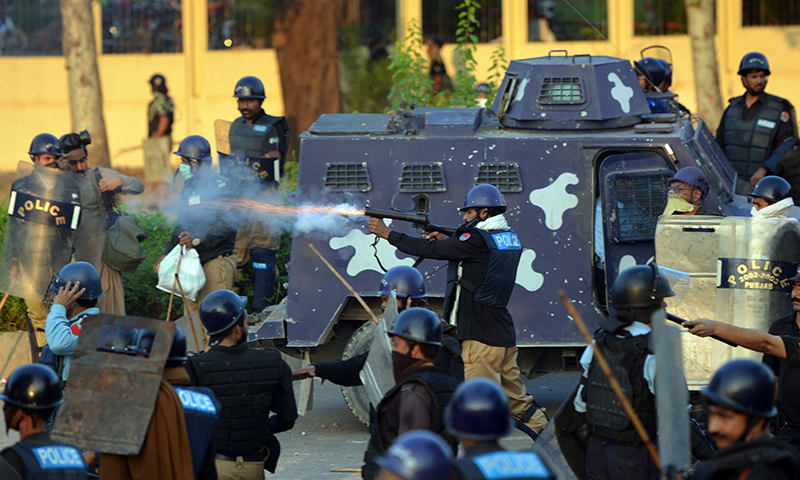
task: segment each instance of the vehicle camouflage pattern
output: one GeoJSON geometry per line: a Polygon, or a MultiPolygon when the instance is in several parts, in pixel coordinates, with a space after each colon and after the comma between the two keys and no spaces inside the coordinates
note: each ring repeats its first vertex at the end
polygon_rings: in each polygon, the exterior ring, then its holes
{"type": "MultiPolygon", "coordinates": [[[[426,216],[437,225],[459,226],[465,194],[478,183],[493,183],[505,196],[509,226],[519,235],[524,249],[516,277],[516,284],[508,307],[515,322],[520,368],[528,376],[575,369],[585,342],[556,293],[564,290],[592,331],[608,310],[604,301],[619,270],[654,259],[656,226],[666,204],[667,182],[680,167],[699,166],[712,186],[704,204],[710,219],[734,215],[749,216],[750,206],[746,197],[733,195],[736,175],[702,119],[652,113],[629,60],[603,56],[548,56],[511,62],[490,111],[479,108],[417,108],[392,114],[323,114],[301,137],[297,204],[325,201],[426,216]],[[606,270],[595,269],[595,221],[602,222],[606,270]],[[602,214],[595,216],[597,198],[602,214]]],[[[251,328],[251,339],[273,339],[285,352],[298,357],[310,352],[310,361],[337,359],[366,351],[369,342],[357,331],[369,318],[352,295],[308,248],[311,242],[379,315],[378,287],[385,268],[415,264],[416,258],[401,253],[384,240],[377,241],[368,231],[366,218],[343,217],[335,233],[294,231],[285,316],[251,328]]],[[[447,262],[426,259],[417,264],[425,279],[432,306],[440,312],[446,281],[447,262]]],[[[410,222],[391,220],[390,229],[419,237],[420,233],[410,222]]],[[[659,261],[669,267],[671,249],[659,261]]],[[[672,268],[686,267],[694,274],[686,261],[672,268]]],[[[790,308],[789,299],[776,301],[790,308]]]]}

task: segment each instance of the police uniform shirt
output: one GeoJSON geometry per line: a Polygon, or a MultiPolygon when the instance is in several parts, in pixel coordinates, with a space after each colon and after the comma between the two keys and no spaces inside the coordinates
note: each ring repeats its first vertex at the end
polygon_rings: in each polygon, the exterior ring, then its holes
{"type": "MultiPolygon", "coordinates": [[[[773,152],[777,146],[787,139],[794,137],[794,127],[793,129],[791,114],[793,107],[785,98],[782,103],[783,111],[781,115],[781,120],[778,124],[776,132],[769,150],[769,155],[773,152]]],[[[749,109],[745,104],[742,105],[743,121],[751,121],[757,117],[763,107],[766,103],[764,94],[759,96],[749,109]]],[[[723,113],[717,131],[716,140],[724,152],[725,148],[724,134],[726,127],[725,120],[730,104],[723,113]]],[[[771,173],[775,173],[778,164],[767,166],[771,173]]]]}
{"type": "Polygon", "coordinates": [[[800,363],[800,347],[798,343],[800,339],[800,329],[797,324],[795,313],[772,324],[769,329],[769,334],[781,336],[784,340],[787,356],[786,360],[771,355],[765,354],[763,358],[763,363],[770,367],[778,378],[778,388],[777,405],[785,420],[791,425],[800,427],[800,369],[788,367],[793,357],[795,362],[800,363]],[[790,340],[792,337],[795,341],[790,340]]]}

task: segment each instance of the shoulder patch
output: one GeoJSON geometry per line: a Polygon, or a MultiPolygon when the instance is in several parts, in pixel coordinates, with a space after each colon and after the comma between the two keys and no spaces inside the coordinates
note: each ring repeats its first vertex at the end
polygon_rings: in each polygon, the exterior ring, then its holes
{"type": "Polygon", "coordinates": [[[789,121],[790,120],[790,116],[789,112],[784,110],[781,114],[780,117],[781,122],[785,123],[789,121]]]}
{"type": "Polygon", "coordinates": [[[471,237],[470,233],[463,233],[459,238],[460,242],[461,240],[462,242],[467,240],[471,237]]]}

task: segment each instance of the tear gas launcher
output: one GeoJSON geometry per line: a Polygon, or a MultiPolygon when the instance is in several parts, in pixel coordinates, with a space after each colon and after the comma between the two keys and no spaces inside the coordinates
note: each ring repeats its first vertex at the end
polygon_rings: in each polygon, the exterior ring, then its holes
{"type": "Polygon", "coordinates": [[[438,225],[430,223],[427,214],[417,213],[410,213],[379,209],[365,208],[364,215],[375,218],[382,219],[388,219],[412,223],[412,227],[422,229],[425,233],[438,232],[448,236],[452,236],[458,228],[438,225]]]}

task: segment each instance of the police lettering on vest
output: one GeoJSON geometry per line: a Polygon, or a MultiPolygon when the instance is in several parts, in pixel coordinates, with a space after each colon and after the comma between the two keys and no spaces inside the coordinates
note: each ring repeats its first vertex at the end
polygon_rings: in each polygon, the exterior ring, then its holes
{"type": "Polygon", "coordinates": [[[480,229],[475,229],[483,238],[489,250],[489,256],[483,282],[476,288],[471,288],[462,281],[458,281],[462,287],[474,292],[475,301],[488,306],[499,308],[506,307],[510,298],[516,279],[516,273],[522,252],[522,248],[518,235],[509,230],[494,231],[490,232],[480,229]]]}
{"type": "Polygon", "coordinates": [[[49,445],[23,440],[8,448],[20,456],[23,464],[25,479],[46,480],[86,480],[86,465],[80,451],[72,446],[59,444],[51,440],[49,445]]]}
{"type": "Polygon", "coordinates": [[[539,455],[534,452],[512,452],[502,450],[472,457],[463,458],[456,460],[456,467],[467,480],[499,480],[552,479],[556,479],[555,475],[551,468],[543,462],[539,455]]]}
{"type": "Polygon", "coordinates": [[[174,387],[178,394],[184,408],[201,412],[212,414],[217,414],[217,410],[212,399],[207,395],[196,391],[192,391],[178,387],[174,387]]]}
{"type": "Polygon", "coordinates": [[[69,446],[46,446],[32,449],[42,469],[82,468],[84,465],[84,461],[80,453],[76,448],[69,446]]]}

